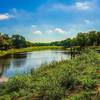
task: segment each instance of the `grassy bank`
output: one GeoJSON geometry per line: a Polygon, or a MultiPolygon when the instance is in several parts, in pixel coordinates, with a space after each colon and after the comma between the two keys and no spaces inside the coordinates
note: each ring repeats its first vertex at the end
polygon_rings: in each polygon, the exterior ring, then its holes
{"type": "MultiPolygon", "coordinates": [[[[69,52],[70,52],[70,48],[66,48],[66,49],[62,46],[32,46],[34,47],[30,47],[18,49],[14,49],[4,50],[0,50],[0,57],[11,54],[19,53],[24,52],[38,51],[41,50],[47,50],[52,49],[50,50],[64,49],[69,52]]],[[[89,46],[85,48],[87,48],[94,49],[92,50],[100,51],[100,46],[91,46],[89,47],[89,46]]],[[[79,46],[74,46],[74,47],[76,50],[77,53],[78,51],[79,46]]]]}
{"type": "Polygon", "coordinates": [[[58,49],[62,49],[64,47],[58,46],[35,46],[26,48],[16,49],[12,49],[4,51],[0,51],[0,56],[5,56],[6,55],[18,53],[23,52],[28,52],[40,50],[45,50],[52,49],[53,51],[53,49],[57,50],[58,49]]]}
{"type": "MultiPolygon", "coordinates": [[[[100,46],[87,46],[83,48],[80,48],[80,46],[73,46],[71,47],[77,50],[84,49],[88,49],[86,48],[95,50],[97,51],[100,51],[100,46]]],[[[70,51],[70,48],[66,48],[67,51],[70,51]]]]}
{"type": "Polygon", "coordinates": [[[59,62],[53,62],[47,65],[41,65],[41,67],[37,69],[34,70],[34,69],[27,75],[20,75],[10,78],[8,82],[2,85],[4,86],[0,87],[0,100],[99,100],[100,94],[100,74],[100,61],[98,58],[98,54],[97,54],[93,51],[89,51],[73,59],[59,62]]]}

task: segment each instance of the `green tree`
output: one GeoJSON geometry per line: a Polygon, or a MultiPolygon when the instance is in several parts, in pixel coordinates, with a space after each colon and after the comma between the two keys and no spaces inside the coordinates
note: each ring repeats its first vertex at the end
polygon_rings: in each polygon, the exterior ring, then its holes
{"type": "Polygon", "coordinates": [[[27,46],[26,41],[24,37],[18,34],[17,35],[13,35],[12,38],[12,43],[15,48],[19,48],[26,47],[27,46]]]}
{"type": "Polygon", "coordinates": [[[11,48],[12,44],[11,38],[6,34],[1,34],[0,32],[0,49],[6,50],[7,49],[11,48]]]}

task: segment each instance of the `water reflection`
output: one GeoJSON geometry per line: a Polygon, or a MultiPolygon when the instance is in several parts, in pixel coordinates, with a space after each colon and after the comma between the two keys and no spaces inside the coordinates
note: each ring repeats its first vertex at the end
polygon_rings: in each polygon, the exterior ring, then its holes
{"type": "Polygon", "coordinates": [[[0,78],[3,74],[3,72],[7,70],[7,68],[8,70],[10,66],[10,62],[9,59],[0,59],[0,78]]]}
{"type": "Polygon", "coordinates": [[[16,53],[18,54],[14,54],[12,58],[14,58],[12,62],[12,66],[17,67],[21,67],[25,65],[26,63],[27,58],[26,60],[27,56],[27,53],[16,53]]]}
{"type": "Polygon", "coordinates": [[[55,51],[48,50],[44,51],[37,51],[26,53],[19,53],[12,55],[8,56],[5,58],[0,59],[0,76],[5,76],[9,77],[15,75],[13,74],[18,73],[29,72],[30,70],[30,69],[39,67],[41,64],[48,63],[54,61],[58,61],[66,59],[68,59],[70,56],[67,52],[63,51],[55,51]]]}
{"type": "Polygon", "coordinates": [[[27,58],[27,53],[17,53],[13,55],[13,58],[19,58],[17,59],[23,58],[27,58]]]}

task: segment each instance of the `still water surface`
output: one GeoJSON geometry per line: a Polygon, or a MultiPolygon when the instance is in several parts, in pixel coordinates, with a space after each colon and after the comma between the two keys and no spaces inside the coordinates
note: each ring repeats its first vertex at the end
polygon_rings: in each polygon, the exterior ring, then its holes
{"type": "Polygon", "coordinates": [[[47,50],[43,51],[37,51],[25,53],[19,53],[14,55],[10,55],[10,56],[4,58],[0,58],[0,76],[10,77],[15,75],[19,73],[20,73],[20,74],[29,72],[32,68],[36,68],[40,66],[42,64],[47,64],[53,61],[57,61],[64,60],[70,58],[70,56],[66,51],[60,50],[47,50]]]}

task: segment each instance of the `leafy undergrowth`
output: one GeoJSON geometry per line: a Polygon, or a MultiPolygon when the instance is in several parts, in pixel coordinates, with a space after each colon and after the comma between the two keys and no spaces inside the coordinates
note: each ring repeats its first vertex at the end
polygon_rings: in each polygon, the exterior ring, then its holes
{"type": "Polygon", "coordinates": [[[97,54],[93,51],[87,51],[87,52],[73,59],[68,60],[59,62],[53,62],[47,65],[41,65],[41,67],[37,69],[33,69],[30,74],[26,75],[21,75],[10,78],[9,81],[0,87],[0,100],[100,100],[100,74],[100,62],[98,58],[98,54],[97,54]]]}

